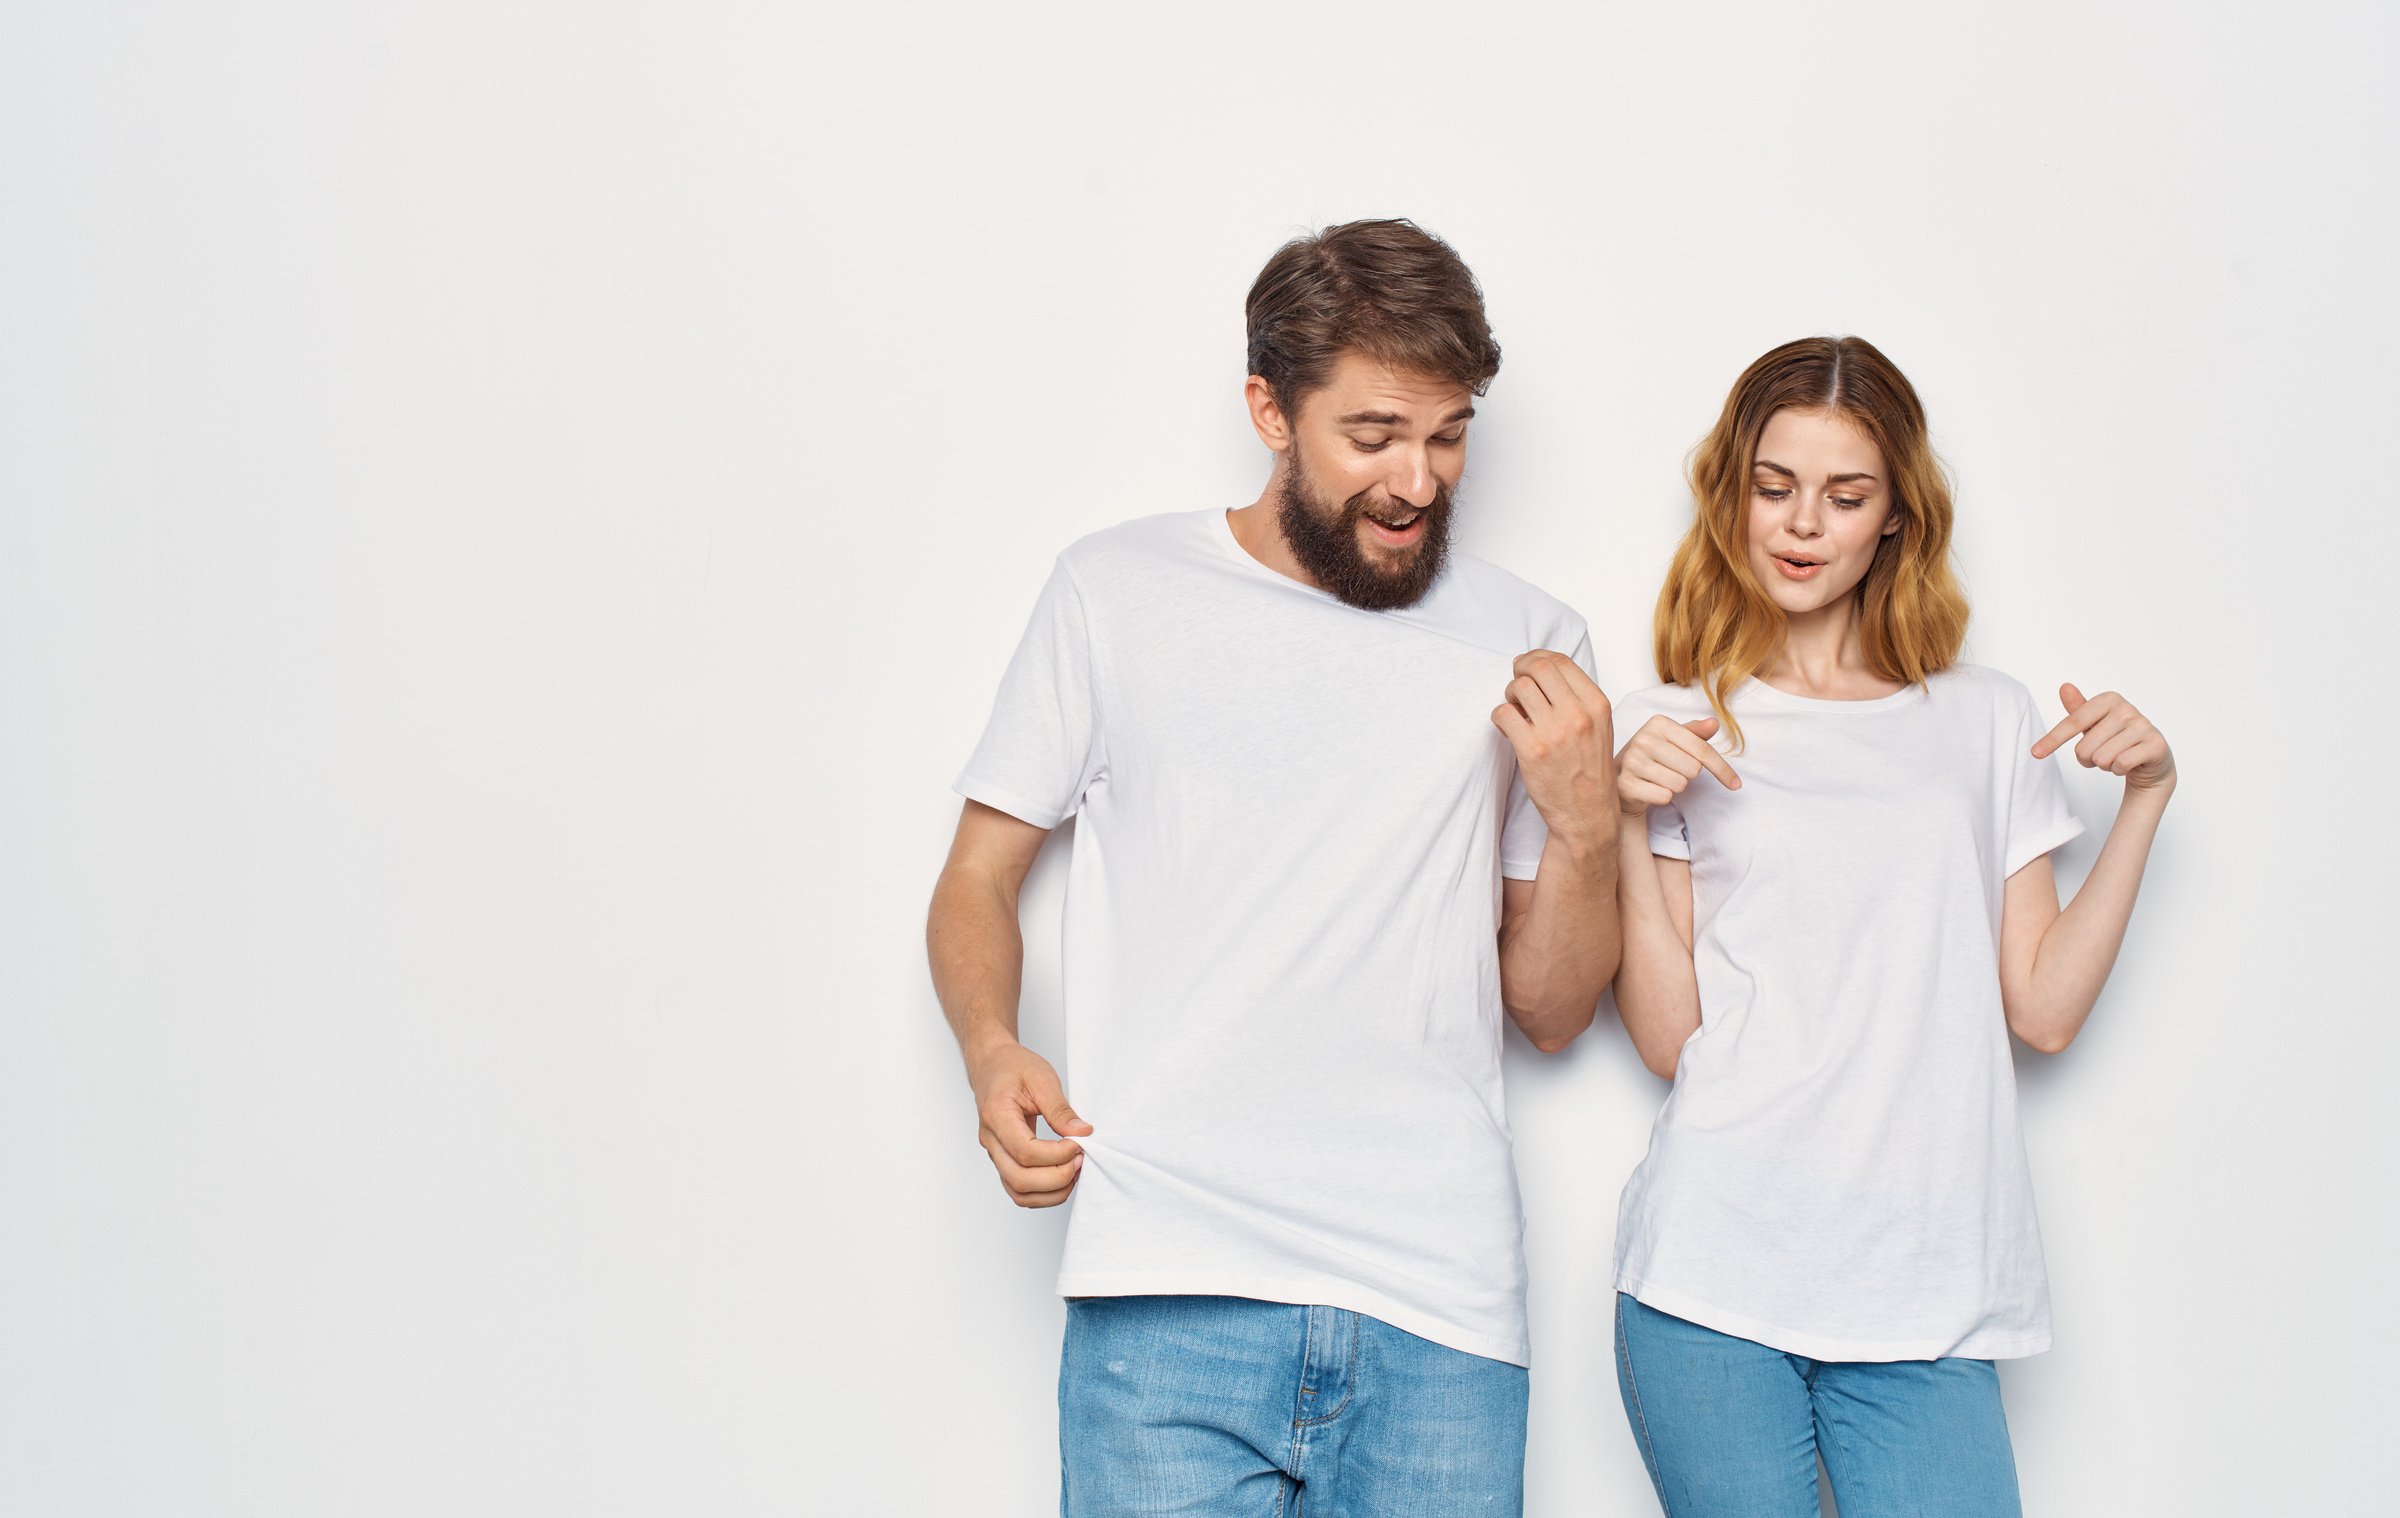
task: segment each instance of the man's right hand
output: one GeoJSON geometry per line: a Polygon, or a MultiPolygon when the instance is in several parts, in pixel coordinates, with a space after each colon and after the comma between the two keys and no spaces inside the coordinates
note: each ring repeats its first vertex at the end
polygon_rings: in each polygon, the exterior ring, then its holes
{"type": "Polygon", "coordinates": [[[974,1061],[970,1075],[980,1121],[980,1140],[1012,1201],[1025,1208],[1054,1207],[1068,1198],[1083,1165],[1080,1146],[1064,1139],[1044,1140],[1036,1135],[1035,1118],[1046,1118],[1056,1133],[1078,1138],[1094,1131],[1067,1105],[1060,1080],[1049,1062],[1020,1043],[1009,1042],[974,1061]]]}

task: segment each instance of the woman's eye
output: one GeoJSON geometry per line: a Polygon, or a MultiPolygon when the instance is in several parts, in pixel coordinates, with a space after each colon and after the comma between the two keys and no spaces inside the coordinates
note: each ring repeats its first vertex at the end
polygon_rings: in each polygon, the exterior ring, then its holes
{"type": "Polygon", "coordinates": [[[1762,498],[1775,501],[1780,501],[1788,497],[1792,493],[1787,489],[1774,489],[1763,487],[1756,487],[1756,493],[1762,498]]]}
{"type": "Polygon", "coordinates": [[[1856,508],[1865,505],[1863,498],[1834,497],[1834,501],[1837,506],[1845,508],[1856,508]]]}

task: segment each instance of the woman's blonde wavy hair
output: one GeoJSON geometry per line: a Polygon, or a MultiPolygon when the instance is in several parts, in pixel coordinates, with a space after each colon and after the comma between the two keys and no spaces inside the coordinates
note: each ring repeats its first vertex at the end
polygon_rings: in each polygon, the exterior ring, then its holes
{"type": "Polygon", "coordinates": [[[1737,749],[1742,735],[1728,708],[1729,694],[1773,660],[1786,633],[1785,618],[1749,568],[1746,548],[1753,468],[1760,437],[1773,414],[1789,408],[1837,413],[1858,425],[1883,456],[1901,527],[1881,540],[1858,591],[1860,647],[1870,667],[1886,678],[1920,684],[1958,658],[1969,618],[1968,602],[1950,564],[1953,512],[1950,484],[1930,445],[1923,407],[1907,378],[1875,346],[1858,337],[1815,337],[1784,344],[1752,363],[1736,382],[1713,429],[1692,454],[1689,475],[1696,517],[1675,553],[1654,616],[1654,659],[1664,681],[1700,687],[1737,749]]]}

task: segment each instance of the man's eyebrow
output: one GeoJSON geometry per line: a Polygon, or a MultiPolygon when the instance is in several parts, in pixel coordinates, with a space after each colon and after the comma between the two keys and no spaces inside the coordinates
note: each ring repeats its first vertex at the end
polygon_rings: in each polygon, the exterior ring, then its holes
{"type": "MultiPolygon", "coordinates": [[[[1401,425],[1406,419],[1396,413],[1386,412],[1362,412],[1347,413],[1337,419],[1340,425],[1370,425],[1392,427],[1401,425]]],[[[1469,405],[1458,410],[1443,419],[1442,425],[1446,426],[1469,420],[1476,414],[1473,406],[1469,405]]]]}

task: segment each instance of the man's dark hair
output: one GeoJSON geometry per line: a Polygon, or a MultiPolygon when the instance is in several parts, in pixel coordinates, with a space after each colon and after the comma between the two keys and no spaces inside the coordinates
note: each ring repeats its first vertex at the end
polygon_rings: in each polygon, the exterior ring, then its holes
{"type": "Polygon", "coordinates": [[[1322,385],[1340,353],[1354,350],[1398,370],[1445,378],[1480,396],[1498,370],[1501,354],[1487,323],[1480,289],[1468,268],[1448,244],[1402,218],[1338,224],[1286,244],[1271,257],[1253,284],[1246,303],[1249,372],[1267,381],[1286,417],[1296,416],[1301,400],[1322,385]]]}

